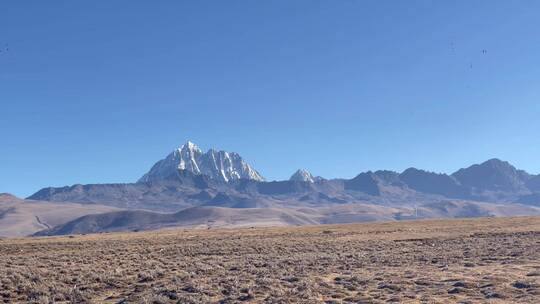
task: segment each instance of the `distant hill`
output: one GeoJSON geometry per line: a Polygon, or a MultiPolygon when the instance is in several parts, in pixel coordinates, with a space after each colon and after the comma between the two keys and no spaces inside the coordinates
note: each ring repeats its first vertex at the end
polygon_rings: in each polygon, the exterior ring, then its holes
{"type": "Polygon", "coordinates": [[[319,223],[306,215],[296,211],[284,209],[282,210],[269,208],[263,209],[256,208],[242,209],[215,207],[193,207],[176,213],[166,214],[143,211],[121,211],[102,214],[88,215],[50,229],[38,232],[35,236],[77,234],[88,233],[143,230],[160,229],[170,227],[199,228],[270,226],[287,226],[314,225],[319,223]]]}
{"type": "Polygon", "coordinates": [[[0,236],[9,237],[29,235],[41,230],[60,225],[87,214],[104,213],[113,211],[118,209],[112,207],[94,204],[92,205],[85,205],[73,203],[56,203],[39,201],[23,200],[9,194],[0,194],[0,236]]]}
{"type": "Polygon", "coordinates": [[[176,213],[159,213],[136,210],[118,211],[100,214],[87,215],[57,226],[37,232],[34,236],[43,236],[110,232],[152,230],[167,228],[197,228],[201,229],[224,228],[282,226],[295,226],[346,223],[378,221],[391,221],[409,219],[448,218],[497,216],[509,216],[540,215],[540,208],[514,204],[508,205],[462,201],[441,201],[412,208],[400,208],[367,204],[349,204],[315,208],[239,208],[217,207],[195,207],[186,209],[176,213]]]}
{"type": "Polygon", "coordinates": [[[4,203],[8,203],[23,202],[23,200],[9,193],[0,193],[0,204],[4,203]]]}

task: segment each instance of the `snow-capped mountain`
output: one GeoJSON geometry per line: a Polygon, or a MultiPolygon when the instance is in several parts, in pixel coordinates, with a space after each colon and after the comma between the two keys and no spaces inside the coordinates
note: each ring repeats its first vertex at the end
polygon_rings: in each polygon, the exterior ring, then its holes
{"type": "Polygon", "coordinates": [[[219,151],[212,149],[205,153],[193,143],[189,141],[177,149],[176,149],[165,158],[157,162],[138,182],[148,182],[162,180],[176,173],[177,170],[186,170],[198,175],[202,174],[214,179],[226,182],[241,179],[247,179],[259,181],[265,180],[259,173],[243,160],[239,154],[233,152],[219,151]]]}
{"type": "Polygon", "coordinates": [[[300,181],[314,183],[316,179],[310,172],[304,169],[299,169],[291,176],[289,180],[292,181],[300,181]]]}

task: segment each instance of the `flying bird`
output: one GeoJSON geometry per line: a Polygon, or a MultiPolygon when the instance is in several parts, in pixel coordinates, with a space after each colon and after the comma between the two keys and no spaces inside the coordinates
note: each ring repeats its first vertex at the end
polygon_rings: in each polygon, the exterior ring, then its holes
{"type": "Polygon", "coordinates": [[[483,54],[487,54],[487,50],[483,49],[482,52],[483,54]]]}

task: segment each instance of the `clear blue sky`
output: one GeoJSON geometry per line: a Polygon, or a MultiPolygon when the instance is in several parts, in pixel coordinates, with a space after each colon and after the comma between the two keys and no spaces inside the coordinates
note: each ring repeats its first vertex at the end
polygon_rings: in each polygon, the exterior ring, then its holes
{"type": "Polygon", "coordinates": [[[497,156],[533,173],[540,173],[540,35],[540,1],[346,1],[216,1],[12,1],[0,2],[0,191],[26,196],[44,187],[84,183],[136,181],[153,163],[190,138],[205,150],[212,147],[238,152],[268,179],[286,179],[299,167],[325,177],[352,177],[364,170],[383,169],[401,170],[413,166],[446,173],[497,156]]]}

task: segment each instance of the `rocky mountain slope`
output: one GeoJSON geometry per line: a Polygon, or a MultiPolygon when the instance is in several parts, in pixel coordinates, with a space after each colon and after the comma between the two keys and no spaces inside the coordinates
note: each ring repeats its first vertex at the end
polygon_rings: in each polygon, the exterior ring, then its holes
{"type": "Polygon", "coordinates": [[[241,156],[233,152],[219,151],[211,149],[205,153],[193,143],[189,141],[188,142],[172,152],[164,159],[160,160],[151,168],[151,170],[138,180],[142,183],[147,182],[153,182],[167,179],[179,170],[184,170],[199,175],[204,175],[216,180],[226,182],[242,179],[246,179],[258,181],[263,181],[264,179],[259,173],[243,160],[241,156]]]}

